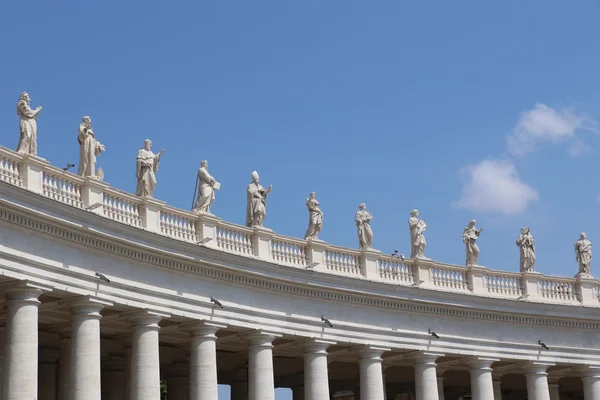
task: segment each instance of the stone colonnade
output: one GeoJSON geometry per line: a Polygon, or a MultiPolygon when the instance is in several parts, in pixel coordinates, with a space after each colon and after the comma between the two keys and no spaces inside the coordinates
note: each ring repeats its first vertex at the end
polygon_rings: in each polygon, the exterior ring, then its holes
{"type": "MultiPolygon", "coordinates": [[[[72,318],[70,338],[64,337],[60,344],[58,371],[48,371],[38,350],[38,309],[43,288],[24,283],[6,290],[6,338],[2,376],[2,400],[23,400],[27,399],[52,400],[101,400],[102,383],[112,381],[104,391],[104,399],[115,400],[160,400],[159,322],[168,315],[143,310],[127,313],[123,317],[131,322],[131,348],[127,350],[124,376],[119,376],[109,369],[101,372],[100,335],[101,310],[112,303],[86,296],[68,303],[72,318]],[[58,380],[55,386],[46,377],[57,375],[58,380]]],[[[217,331],[226,326],[203,321],[183,325],[191,333],[189,379],[183,374],[169,378],[170,400],[218,400],[217,360],[216,353],[217,331]]],[[[232,400],[274,400],[273,341],[279,336],[271,332],[256,331],[245,337],[248,348],[248,368],[240,370],[239,379],[232,383],[232,400]]],[[[330,400],[327,348],[334,342],[308,339],[303,343],[304,371],[304,385],[296,390],[294,398],[309,400],[330,400]]],[[[360,399],[385,400],[383,360],[381,355],[389,349],[365,345],[358,353],[360,377],[360,399]]],[[[444,354],[425,352],[416,352],[411,355],[414,368],[416,400],[444,400],[443,381],[437,370],[436,360],[444,354]]],[[[471,379],[471,395],[473,400],[501,400],[500,382],[493,375],[492,364],[499,360],[472,356],[468,362],[471,379]]],[[[558,385],[548,382],[547,369],[551,364],[529,362],[526,374],[528,400],[558,400],[558,385]]],[[[585,400],[600,400],[600,371],[588,367],[582,379],[585,400]]]]}

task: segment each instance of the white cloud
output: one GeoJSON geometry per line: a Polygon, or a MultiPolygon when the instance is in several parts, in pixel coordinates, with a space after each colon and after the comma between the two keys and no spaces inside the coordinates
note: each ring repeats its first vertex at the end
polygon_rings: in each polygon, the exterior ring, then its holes
{"type": "Polygon", "coordinates": [[[512,132],[508,137],[508,146],[511,153],[517,156],[522,157],[533,150],[537,144],[550,142],[555,143],[574,138],[577,130],[581,128],[586,129],[586,125],[590,125],[594,123],[586,117],[575,115],[572,111],[567,109],[557,110],[542,104],[537,104],[533,109],[522,113],[520,118],[512,132]]]}
{"type": "Polygon", "coordinates": [[[531,203],[539,199],[538,193],[529,185],[521,181],[516,168],[513,163],[505,160],[487,159],[477,164],[468,166],[463,172],[465,180],[460,199],[455,203],[458,207],[467,209],[476,212],[494,212],[509,215],[519,214],[525,211],[531,203]]]}
{"type": "Polygon", "coordinates": [[[568,150],[569,155],[573,157],[577,157],[585,155],[590,153],[592,150],[590,146],[581,140],[575,140],[570,146],[568,150]]]}

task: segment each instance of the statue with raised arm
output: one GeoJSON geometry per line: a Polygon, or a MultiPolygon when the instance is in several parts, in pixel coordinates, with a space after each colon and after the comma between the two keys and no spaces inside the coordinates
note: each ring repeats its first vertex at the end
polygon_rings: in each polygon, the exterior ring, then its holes
{"type": "Polygon", "coordinates": [[[372,214],[366,210],[366,203],[361,203],[358,210],[355,215],[355,219],[356,225],[358,229],[359,249],[364,250],[372,248],[373,240],[373,232],[370,226],[370,222],[373,218],[372,214]]]}
{"type": "Polygon", "coordinates": [[[592,278],[591,272],[592,252],[592,246],[591,242],[587,238],[586,233],[582,232],[580,235],[580,239],[574,244],[576,257],[576,260],[579,264],[579,271],[575,277],[588,278],[592,278]]]}
{"type": "Polygon", "coordinates": [[[31,109],[30,104],[30,98],[27,92],[23,92],[21,95],[17,105],[17,114],[20,118],[20,137],[17,148],[17,152],[37,156],[37,117],[42,108],[40,105],[34,110],[31,109]]]}
{"type": "Polygon", "coordinates": [[[318,200],[316,200],[316,192],[311,192],[309,196],[306,201],[306,205],[308,209],[309,213],[309,223],[308,228],[305,234],[305,239],[313,239],[318,240],[318,234],[321,232],[323,224],[323,213],[319,207],[320,204],[318,200]]]}
{"type": "Polygon", "coordinates": [[[534,267],[536,260],[534,241],[533,237],[528,227],[524,227],[521,229],[521,233],[516,242],[517,245],[520,249],[520,272],[534,272],[534,267]]]}
{"type": "Polygon", "coordinates": [[[164,149],[155,155],[151,150],[152,143],[148,138],[144,142],[144,147],[139,150],[136,159],[136,172],[137,182],[136,195],[143,197],[145,196],[152,197],[156,183],[157,183],[155,173],[157,172],[160,159],[165,150],[164,149]]]}
{"type": "Polygon", "coordinates": [[[408,221],[410,230],[411,242],[411,258],[420,259],[427,259],[424,255],[425,250],[426,246],[426,240],[424,234],[426,228],[426,224],[423,220],[419,218],[419,210],[414,209],[410,212],[411,216],[408,221]]]}
{"type": "Polygon", "coordinates": [[[103,173],[101,169],[96,172],[96,157],[105,151],[105,146],[96,140],[91,124],[91,120],[89,116],[84,116],[78,130],[78,140],[80,147],[79,167],[78,174],[85,177],[88,176],[97,178],[101,180],[103,179],[103,173]]]}
{"type": "Polygon", "coordinates": [[[266,200],[268,195],[272,190],[272,184],[265,190],[259,183],[259,176],[257,172],[253,170],[252,177],[252,183],[250,183],[247,189],[247,202],[246,225],[249,227],[261,227],[266,216],[266,200]]]}
{"type": "Polygon", "coordinates": [[[480,252],[478,245],[476,243],[477,238],[479,237],[483,229],[476,229],[475,225],[477,220],[471,220],[468,225],[463,232],[463,242],[466,247],[466,266],[468,267],[477,265],[477,263],[480,252]]]}
{"type": "Polygon", "coordinates": [[[215,196],[214,191],[220,189],[220,183],[215,180],[208,172],[208,161],[205,160],[201,161],[201,166],[198,171],[197,178],[200,183],[200,188],[195,206],[193,210],[195,212],[201,212],[210,213],[210,205],[214,202],[215,196]]]}

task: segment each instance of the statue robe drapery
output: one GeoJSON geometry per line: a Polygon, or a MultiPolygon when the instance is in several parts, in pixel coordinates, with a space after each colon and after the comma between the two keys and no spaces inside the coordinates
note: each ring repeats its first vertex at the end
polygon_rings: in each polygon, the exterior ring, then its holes
{"type": "Polygon", "coordinates": [[[424,234],[426,226],[425,222],[417,217],[410,217],[409,220],[409,224],[411,240],[411,258],[423,258],[426,245],[426,240],[424,234]]]}
{"type": "Polygon", "coordinates": [[[575,244],[576,261],[579,263],[579,274],[586,276],[591,274],[592,250],[592,245],[590,241],[586,239],[579,239],[575,244]]]}
{"type": "Polygon", "coordinates": [[[80,145],[80,153],[78,174],[82,176],[87,176],[96,177],[96,156],[100,155],[102,151],[101,144],[95,138],[92,128],[82,123],[79,127],[78,141],[80,145]]]}
{"type": "Polygon", "coordinates": [[[531,234],[527,233],[528,234],[521,234],[517,240],[517,244],[520,248],[520,272],[533,272],[536,259],[535,249],[534,244],[534,240],[531,234]]]}
{"type": "Polygon", "coordinates": [[[319,203],[316,199],[308,198],[306,202],[307,207],[309,211],[309,225],[304,238],[311,238],[318,239],[318,234],[322,229],[323,218],[323,214],[319,207],[319,203]]]}
{"type": "Polygon", "coordinates": [[[361,249],[371,249],[373,241],[373,234],[372,230],[370,226],[370,222],[373,217],[368,211],[364,210],[359,210],[355,215],[355,219],[356,225],[358,229],[359,247],[361,249]]]}
{"type": "Polygon", "coordinates": [[[200,181],[200,188],[197,201],[193,211],[210,212],[210,205],[214,202],[215,196],[214,190],[213,186],[216,181],[209,173],[206,167],[201,167],[198,171],[198,178],[200,181]]]}
{"type": "Polygon", "coordinates": [[[160,154],[156,155],[151,151],[143,148],[139,150],[136,160],[136,175],[138,181],[136,191],[136,195],[143,197],[144,196],[152,197],[155,186],[157,181],[156,180],[155,173],[158,169],[160,154]]]}
{"type": "Polygon", "coordinates": [[[474,227],[466,227],[463,232],[463,241],[466,246],[466,266],[472,266],[477,265],[478,258],[480,251],[476,243],[476,241],[479,235],[479,231],[474,227]]]}
{"type": "Polygon", "coordinates": [[[247,189],[247,203],[246,224],[248,227],[257,226],[261,226],[266,216],[266,199],[267,193],[259,183],[251,182],[247,189]]]}
{"type": "Polygon", "coordinates": [[[36,123],[37,114],[36,110],[32,110],[26,100],[20,100],[17,105],[17,113],[20,117],[20,137],[17,148],[17,152],[26,154],[37,155],[37,121],[36,123]]]}

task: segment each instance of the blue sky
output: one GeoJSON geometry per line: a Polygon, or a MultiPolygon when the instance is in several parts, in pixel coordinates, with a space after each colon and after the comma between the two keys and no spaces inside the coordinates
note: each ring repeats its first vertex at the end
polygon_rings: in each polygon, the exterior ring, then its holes
{"type": "Polygon", "coordinates": [[[153,150],[166,149],[160,167],[155,197],[177,207],[190,208],[199,160],[209,159],[211,173],[223,184],[212,210],[227,221],[245,223],[245,190],[253,170],[259,171],[263,185],[273,184],[265,225],[284,235],[302,237],[308,218],[304,202],[310,191],[317,191],[325,217],[322,239],[341,246],[357,247],[353,215],[362,201],[373,214],[374,248],[409,253],[408,212],[417,207],[427,223],[428,256],[447,263],[464,264],[463,227],[474,217],[482,228],[480,264],[496,269],[518,271],[518,250],[515,244],[521,226],[530,226],[536,241],[539,272],[573,276],[577,271],[572,244],[584,230],[592,242],[600,241],[598,193],[600,96],[599,3],[589,0],[573,2],[545,0],[491,2],[310,0],[293,1],[104,1],[7,2],[0,7],[0,144],[15,149],[19,137],[15,104],[23,89],[30,93],[33,106],[44,106],[38,121],[39,154],[57,166],[78,162],[77,127],[83,115],[91,115],[96,136],[108,149],[98,160],[112,186],[131,192],[135,189],[135,155],[147,137],[154,142],[153,150]]]}

